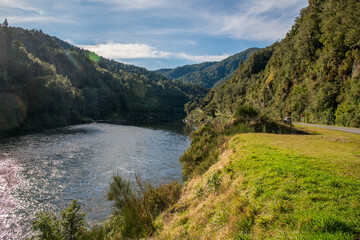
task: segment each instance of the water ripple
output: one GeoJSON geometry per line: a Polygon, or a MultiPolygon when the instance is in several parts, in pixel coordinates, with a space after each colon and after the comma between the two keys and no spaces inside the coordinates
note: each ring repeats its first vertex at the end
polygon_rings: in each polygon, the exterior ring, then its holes
{"type": "Polygon", "coordinates": [[[77,198],[87,213],[88,220],[95,223],[104,219],[110,212],[112,204],[106,201],[106,195],[111,177],[117,173],[129,179],[134,181],[134,172],[138,173],[144,181],[156,184],[174,179],[181,180],[181,167],[178,159],[188,147],[190,142],[187,134],[183,133],[182,129],[175,129],[171,126],[167,126],[165,130],[158,126],[156,128],[127,126],[106,124],[90,124],[57,129],[19,137],[0,139],[0,239],[23,239],[30,236],[30,227],[36,211],[42,210],[59,211],[68,205],[73,199],[77,198]]]}

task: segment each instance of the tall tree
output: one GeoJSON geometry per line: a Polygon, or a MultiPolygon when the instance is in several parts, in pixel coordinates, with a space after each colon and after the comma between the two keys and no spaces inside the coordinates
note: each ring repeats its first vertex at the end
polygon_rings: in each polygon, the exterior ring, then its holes
{"type": "Polygon", "coordinates": [[[5,19],[2,25],[5,27],[8,27],[9,23],[8,25],[8,21],[9,20],[5,19]]]}

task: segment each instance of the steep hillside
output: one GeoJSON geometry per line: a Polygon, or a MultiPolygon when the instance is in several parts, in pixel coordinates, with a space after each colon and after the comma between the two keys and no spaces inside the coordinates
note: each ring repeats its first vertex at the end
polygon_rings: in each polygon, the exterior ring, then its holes
{"type": "Polygon", "coordinates": [[[218,85],[223,82],[231,78],[236,70],[239,66],[239,63],[245,61],[250,55],[250,54],[259,50],[258,48],[251,48],[237,54],[231,56],[221,61],[217,62],[209,62],[191,65],[184,66],[173,69],[161,69],[156,71],[162,74],[167,77],[180,80],[180,81],[187,82],[195,83],[208,88],[212,88],[214,85],[218,85]]]}
{"type": "Polygon", "coordinates": [[[360,127],[360,28],[358,23],[360,19],[360,2],[355,0],[346,1],[338,0],[309,0],[309,6],[302,11],[295,24],[283,40],[252,55],[247,61],[242,64],[231,79],[220,86],[211,90],[202,103],[197,108],[193,106],[194,111],[187,117],[191,121],[200,121],[218,116],[231,115],[239,104],[253,105],[274,117],[279,118],[290,116],[297,120],[303,119],[308,122],[324,123],[333,122],[340,125],[360,127]]]}
{"type": "Polygon", "coordinates": [[[123,64],[103,58],[91,52],[74,47],[65,42],[35,30],[30,31],[19,28],[1,26],[0,31],[0,132],[17,132],[47,128],[82,122],[86,119],[94,119],[105,120],[114,119],[122,122],[163,121],[184,118],[184,104],[189,101],[197,100],[207,93],[205,89],[189,83],[183,83],[177,80],[169,80],[161,75],[142,68],[123,64]]]}

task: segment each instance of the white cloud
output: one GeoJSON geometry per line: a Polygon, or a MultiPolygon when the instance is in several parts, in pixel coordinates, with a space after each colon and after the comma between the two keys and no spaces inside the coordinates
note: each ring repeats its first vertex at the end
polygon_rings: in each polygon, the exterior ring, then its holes
{"type": "Polygon", "coordinates": [[[246,11],[251,15],[257,15],[262,13],[266,13],[279,12],[279,10],[286,10],[288,11],[292,9],[297,9],[296,6],[298,5],[302,5],[307,4],[308,0],[255,0],[257,1],[252,1],[246,11]]]}
{"type": "Polygon", "coordinates": [[[165,6],[168,1],[164,0],[94,0],[92,1],[107,3],[105,4],[110,4],[119,8],[126,10],[140,10],[158,7],[162,7],[165,6]]]}
{"type": "Polygon", "coordinates": [[[197,62],[218,61],[228,58],[229,54],[215,55],[193,55],[185,53],[176,53],[157,50],[155,47],[145,44],[133,43],[129,44],[115,43],[105,43],[107,44],[87,45],[77,45],[79,47],[92,51],[101,56],[112,59],[124,59],[153,58],[153,59],[160,58],[167,59],[172,58],[183,59],[188,60],[192,62],[197,62]]]}
{"type": "Polygon", "coordinates": [[[121,59],[144,58],[165,58],[169,57],[169,53],[161,51],[159,51],[155,48],[151,46],[145,44],[133,43],[129,44],[115,43],[105,43],[107,44],[87,45],[80,45],[79,47],[92,51],[96,53],[101,56],[108,58],[115,59],[121,58],[121,59]]]}
{"type": "Polygon", "coordinates": [[[73,40],[71,39],[65,39],[63,40],[70,44],[74,45],[75,44],[73,40]]]}
{"type": "Polygon", "coordinates": [[[184,59],[188,60],[192,62],[198,62],[196,63],[205,62],[220,61],[230,56],[229,54],[215,55],[192,55],[184,53],[177,53],[173,54],[173,56],[179,59],[184,59]]]}
{"type": "Polygon", "coordinates": [[[307,0],[256,0],[247,5],[242,4],[238,6],[239,11],[235,14],[229,14],[222,12],[217,13],[209,12],[204,12],[200,15],[209,23],[204,27],[200,31],[209,33],[215,35],[229,36],[233,38],[252,40],[269,40],[273,41],[283,38],[293,23],[293,21],[288,21],[294,17],[294,11],[298,12],[301,7],[305,7],[307,4],[307,0]]]}
{"type": "Polygon", "coordinates": [[[15,22],[15,24],[24,23],[29,23],[33,22],[42,23],[59,23],[57,22],[64,23],[73,23],[73,21],[69,19],[65,19],[56,17],[48,16],[38,16],[34,15],[36,16],[10,16],[6,19],[8,19],[10,24],[13,25],[15,22]]]}
{"type": "Polygon", "coordinates": [[[0,7],[3,8],[7,8],[20,9],[26,11],[38,12],[40,11],[36,8],[33,8],[35,7],[29,5],[27,1],[13,0],[0,0],[0,7]]]}
{"type": "Polygon", "coordinates": [[[222,35],[229,36],[233,38],[241,39],[256,40],[276,40],[283,37],[289,28],[289,24],[280,21],[276,19],[274,20],[267,20],[251,16],[225,15],[219,15],[214,18],[209,16],[209,21],[213,22],[203,30],[211,34],[216,35],[222,35]]]}

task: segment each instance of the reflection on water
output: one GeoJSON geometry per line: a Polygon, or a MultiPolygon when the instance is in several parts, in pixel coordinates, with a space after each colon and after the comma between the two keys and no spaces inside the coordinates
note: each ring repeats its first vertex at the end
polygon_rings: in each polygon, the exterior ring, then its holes
{"type": "Polygon", "coordinates": [[[0,239],[22,239],[29,236],[30,221],[33,220],[36,210],[49,210],[58,212],[69,204],[76,197],[82,205],[90,222],[97,222],[106,218],[111,209],[111,203],[106,201],[106,195],[111,177],[117,173],[133,181],[135,172],[139,174],[144,182],[149,182],[156,184],[174,179],[181,180],[181,167],[178,159],[187,148],[190,142],[188,136],[180,125],[167,125],[164,129],[160,126],[147,126],[139,127],[107,124],[101,123],[75,126],[43,132],[19,137],[0,139],[0,239]]]}

